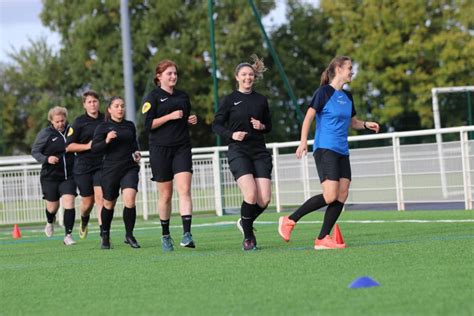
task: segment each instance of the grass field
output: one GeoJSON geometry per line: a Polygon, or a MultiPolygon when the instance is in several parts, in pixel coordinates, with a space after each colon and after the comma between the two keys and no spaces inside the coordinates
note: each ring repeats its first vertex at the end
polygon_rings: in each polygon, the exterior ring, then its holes
{"type": "Polygon", "coordinates": [[[23,238],[16,241],[11,238],[12,227],[0,227],[0,315],[36,314],[63,315],[133,314],[180,315],[454,315],[474,315],[474,211],[452,211],[372,212],[349,211],[342,214],[339,224],[348,248],[341,250],[313,250],[313,239],[321,227],[322,213],[314,213],[307,216],[296,226],[290,243],[283,242],[277,234],[278,213],[263,214],[256,225],[259,250],[245,253],[241,250],[241,236],[234,224],[237,216],[196,216],[193,220],[193,235],[197,244],[197,249],[186,249],[179,246],[181,231],[179,218],[172,217],[172,228],[176,249],[173,253],[162,253],[159,239],[161,231],[156,220],[138,221],[135,235],[143,247],[136,251],[123,243],[123,224],[119,218],[114,221],[112,236],[114,249],[109,251],[100,250],[97,230],[93,230],[87,239],[71,247],[62,246],[62,229],[56,227],[56,236],[48,240],[42,232],[43,226],[21,226],[23,238]],[[369,276],[381,284],[377,287],[350,290],[348,286],[356,277],[369,276]]]}

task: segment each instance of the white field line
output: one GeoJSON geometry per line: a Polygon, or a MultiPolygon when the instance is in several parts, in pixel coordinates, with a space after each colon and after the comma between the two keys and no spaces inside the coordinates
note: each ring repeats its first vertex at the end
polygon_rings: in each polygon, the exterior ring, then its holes
{"type": "MultiPolygon", "coordinates": [[[[474,219],[470,219],[452,220],[447,219],[445,220],[341,220],[337,223],[365,224],[395,223],[464,223],[474,223],[474,219]]],[[[235,225],[236,221],[224,221],[222,222],[195,224],[192,225],[193,228],[200,227],[217,227],[222,226],[235,225]]],[[[157,226],[147,227],[141,227],[135,228],[135,231],[142,231],[156,229],[160,229],[160,222],[151,222],[157,226]]],[[[11,232],[2,232],[1,235],[0,240],[12,239],[11,232]]],[[[256,224],[273,225],[277,225],[279,221],[257,221],[256,224]]],[[[298,224],[321,224],[323,221],[299,221],[298,224]]],[[[27,233],[38,233],[43,232],[43,229],[39,229],[35,230],[28,230],[27,233]]],[[[54,234],[57,236],[62,236],[63,230],[54,234]]],[[[181,225],[172,225],[171,228],[181,228],[181,225]]],[[[90,230],[89,234],[100,232],[97,230],[90,230]]],[[[22,238],[36,237],[32,236],[23,235],[22,238]]]]}

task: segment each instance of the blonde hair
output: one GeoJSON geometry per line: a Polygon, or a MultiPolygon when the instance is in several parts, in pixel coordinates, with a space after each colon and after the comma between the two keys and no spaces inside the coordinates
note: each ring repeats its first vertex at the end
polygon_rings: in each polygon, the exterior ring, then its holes
{"type": "Polygon", "coordinates": [[[52,122],[53,116],[59,115],[63,115],[67,120],[68,114],[68,112],[66,108],[60,106],[56,106],[52,108],[51,108],[48,113],[48,121],[52,122]]]}
{"type": "Polygon", "coordinates": [[[263,73],[268,70],[267,69],[264,64],[263,59],[264,58],[259,58],[256,54],[252,54],[250,57],[252,63],[246,62],[240,63],[240,64],[236,66],[234,73],[235,76],[237,76],[240,70],[244,67],[249,67],[253,69],[256,80],[259,80],[263,78],[263,73]]]}

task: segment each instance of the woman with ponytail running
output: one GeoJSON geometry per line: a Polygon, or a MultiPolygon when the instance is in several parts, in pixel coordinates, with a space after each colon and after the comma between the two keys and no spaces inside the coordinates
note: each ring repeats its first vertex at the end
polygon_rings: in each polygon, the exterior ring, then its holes
{"type": "Polygon", "coordinates": [[[319,235],[314,242],[314,249],[328,249],[345,248],[345,244],[336,244],[329,235],[339,216],[346,201],[351,180],[351,168],[349,158],[348,133],[349,127],[359,130],[367,129],[375,132],[379,132],[379,126],[376,122],[364,121],[357,119],[354,103],[351,93],[342,87],[351,81],[353,74],[352,60],[345,56],[340,56],[333,59],[321,76],[320,87],[315,91],[305,117],[301,131],[300,143],[296,151],[297,160],[307,154],[307,136],[314,119],[316,118],[316,131],[314,139],[313,153],[323,193],[309,199],[291,215],[280,217],[278,230],[281,237],[288,242],[296,223],[304,216],[323,207],[327,206],[322,227],[319,235]]]}

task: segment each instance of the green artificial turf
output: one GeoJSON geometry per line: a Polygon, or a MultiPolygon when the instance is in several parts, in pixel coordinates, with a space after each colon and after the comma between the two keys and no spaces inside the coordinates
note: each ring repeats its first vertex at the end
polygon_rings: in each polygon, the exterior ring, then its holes
{"type": "Polygon", "coordinates": [[[114,250],[100,250],[96,223],[92,223],[89,237],[84,241],[77,238],[77,228],[74,234],[77,244],[68,248],[62,245],[62,230],[57,225],[55,237],[47,239],[42,232],[43,226],[20,226],[24,238],[17,240],[11,238],[12,227],[0,227],[0,315],[24,314],[81,315],[283,315],[474,315],[474,273],[473,264],[474,242],[474,211],[448,211],[372,212],[349,211],[342,214],[339,224],[348,248],[341,250],[313,250],[313,242],[321,226],[322,212],[312,213],[298,223],[288,244],[283,242],[277,232],[278,217],[283,214],[270,213],[262,215],[256,224],[259,251],[245,252],[241,250],[242,237],[234,224],[237,216],[195,216],[193,220],[193,235],[198,248],[190,249],[180,247],[181,219],[173,216],[171,223],[175,246],[174,253],[162,253],[160,241],[161,228],[156,220],[138,221],[135,234],[142,247],[136,251],[123,243],[123,224],[120,218],[114,219],[112,237],[114,250]],[[355,279],[366,275],[380,283],[378,287],[351,289],[347,286],[355,279]],[[421,219],[428,222],[412,222],[421,219]]]}

